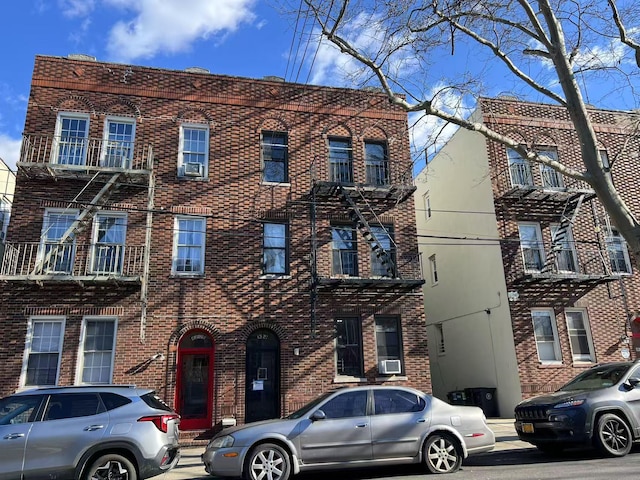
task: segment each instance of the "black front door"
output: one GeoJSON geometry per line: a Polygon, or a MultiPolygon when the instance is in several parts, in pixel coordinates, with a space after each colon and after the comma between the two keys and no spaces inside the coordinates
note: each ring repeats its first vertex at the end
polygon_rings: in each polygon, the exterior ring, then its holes
{"type": "Polygon", "coordinates": [[[252,333],[247,342],[246,366],[245,423],[268,419],[279,418],[281,414],[280,409],[280,365],[279,358],[280,354],[279,341],[276,335],[271,330],[261,329],[252,333]]]}

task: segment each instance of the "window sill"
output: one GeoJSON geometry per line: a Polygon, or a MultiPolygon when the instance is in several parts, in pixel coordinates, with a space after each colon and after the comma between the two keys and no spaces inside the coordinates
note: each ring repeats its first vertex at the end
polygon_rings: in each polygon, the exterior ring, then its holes
{"type": "Polygon", "coordinates": [[[292,276],[288,274],[265,274],[259,276],[259,279],[266,280],[276,280],[280,279],[283,280],[287,280],[292,279],[292,276]]]}
{"type": "Polygon", "coordinates": [[[192,181],[203,182],[205,181],[208,182],[210,177],[206,176],[201,177],[193,176],[177,175],[177,179],[180,181],[192,181]]]}
{"type": "Polygon", "coordinates": [[[539,368],[564,368],[564,366],[562,362],[558,361],[559,362],[542,362],[539,364],[539,368]]]}
{"type": "Polygon", "coordinates": [[[593,361],[579,360],[574,360],[572,364],[573,367],[580,368],[590,368],[596,364],[597,363],[593,361]]]}
{"type": "Polygon", "coordinates": [[[349,376],[343,376],[339,375],[334,377],[333,382],[334,383],[366,383],[367,379],[365,378],[349,376]]]}
{"type": "Polygon", "coordinates": [[[200,279],[205,278],[205,274],[203,273],[190,274],[172,273],[169,278],[178,279],[200,279]]]}
{"type": "Polygon", "coordinates": [[[376,383],[377,382],[391,382],[404,381],[408,381],[408,377],[405,375],[392,375],[390,376],[380,376],[375,378],[376,383]]]}
{"type": "Polygon", "coordinates": [[[279,187],[277,186],[284,187],[291,187],[291,183],[289,182],[277,182],[261,181],[261,185],[279,187]]]}

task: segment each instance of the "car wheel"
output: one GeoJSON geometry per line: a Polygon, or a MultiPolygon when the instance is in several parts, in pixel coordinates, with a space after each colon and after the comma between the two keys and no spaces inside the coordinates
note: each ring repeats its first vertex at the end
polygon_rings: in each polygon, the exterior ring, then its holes
{"type": "Polygon", "coordinates": [[[428,469],[431,473],[440,474],[456,472],[460,467],[462,462],[462,455],[457,441],[447,434],[434,434],[427,439],[424,448],[424,460],[428,469]]]}
{"type": "Polygon", "coordinates": [[[289,455],[283,448],[275,444],[266,443],[257,446],[252,450],[248,458],[247,466],[244,477],[248,480],[287,480],[290,475],[291,468],[289,455]]]}
{"type": "Polygon", "coordinates": [[[117,454],[109,454],[98,458],[88,469],[84,478],[86,480],[137,480],[137,473],[135,467],[127,458],[117,454]]]}
{"type": "Polygon", "coordinates": [[[626,422],[617,415],[608,413],[601,416],[597,423],[597,430],[595,438],[595,442],[596,446],[601,453],[608,456],[617,457],[625,456],[631,450],[633,438],[629,427],[626,422]]]}

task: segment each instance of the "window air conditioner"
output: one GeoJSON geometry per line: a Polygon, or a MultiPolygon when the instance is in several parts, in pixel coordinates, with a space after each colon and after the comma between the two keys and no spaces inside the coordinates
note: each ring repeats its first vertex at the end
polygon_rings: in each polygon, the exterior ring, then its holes
{"type": "Polygon", "coordinates": [[[379,362],[379,374],[400,374],[402,368],[401,361],[396,359],[397,360],[383,360],[379,362]]]}
{"type": "Polygon", "coordinates": [[[204,169],[202,164],[195,162],[191,162],[184,165],[184,174],[187,176],[202,177],[204,173],[204,169]]]}

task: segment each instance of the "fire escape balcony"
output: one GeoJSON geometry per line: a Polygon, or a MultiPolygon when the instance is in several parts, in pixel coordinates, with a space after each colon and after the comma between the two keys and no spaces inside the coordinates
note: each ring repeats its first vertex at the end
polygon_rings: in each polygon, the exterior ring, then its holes
{"type": "Polygon", "coordinates": [[[106,283],[119,284],[140,284],[143,275],[145,246],[91,244],[91,245],[68,242],[63,244],[55,243],[7,243],[4,248],[0,270],[0,280],[30,283],[61,282],[72,282],[96,284],[106,283]]]}
{"type": "Polygon", "coordinates": [[[98,173],[121,173],[121,181],[137,184],[144,184],[148,183],[153,163],[153,149],[151,144],[142,144],[131,141],[120,141],[92,138],[64,138],[52,135],[24,135],[19,160],[16,166],[32,178],[54,177],[61,178],[88,179],[98,173]]]}
{"type": "Polygon", "coordinates": [[[318,197],[333,197],[339,193],[339,187],[349,190],[357,191],[367,199],[378,200],[390,200],[396,203],[401,203],[408,199],[416,191],[411,171],[399,172],[393,171],[394,164],[388,160],[364,163],[363,181],[357,181],[357,177],[354,173],[354,162],[343,158],[333,161],[325,157],[315,157],[311,167],[311,189],[318,197]]]}

